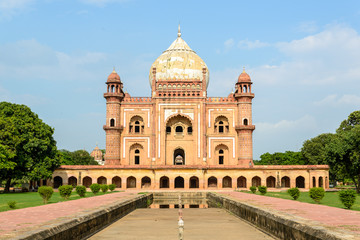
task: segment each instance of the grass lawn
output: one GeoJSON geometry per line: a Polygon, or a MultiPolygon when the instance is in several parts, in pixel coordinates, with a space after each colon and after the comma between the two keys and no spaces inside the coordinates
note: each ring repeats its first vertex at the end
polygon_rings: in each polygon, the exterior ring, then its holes
{"type": "MultiPolygon", "coordinates": [[[[8,205],[7,203],[10,201],[16,201],[16,209],[31,207],[42,205],[43,205],[43,200],[39,194],[40,193],[34,192],[27,192],[23,193],[1,193],[0,196],[0,212],[5,211],[11,210],[8,205]]],[[[48,204],[60,202],[65,201],[60,195],[59,192],[54,192],[52,196],[48,202],[48,204]]],[[[68,201],[73,200],[80,199],[79,195],[75,192],[73,192],[68,201]]],[[[88,190],[87,194],[86,192],[86,197],[92,197],[95,195],[90,191],[88,190]]],[[[104,195],[104,193],[100,191],[96,196],[104,195]]],[[[108,192],[105,194],[109,194],[112,192],[108,192]]]]}
{"type": "MultiPolygon", "coordinates": [[[[325,194],[324,198],[320,201],[320,205],[324,205],[346,209],[339,199],[338,192],[325,192],[325,194]]],[[[267,192],[265,196],[275,197],[280,198],[292,200],[292,197],[286,192],[267,192]]],[[[308,203],[317,204],[314,200],[310,197],[308,192],[301,192],[299,198],[295,201],[299,201],[308,203]]],[[[356,201],[355,202],[351,209],[352,210],[360,211],[360,195],[357,195],[356,201]]],[[[250,191],[246,191],[247,193],[252,194],[250,191]]],[[[257,195],[262,195],[258,192],[256,192],[257,195]]]]}

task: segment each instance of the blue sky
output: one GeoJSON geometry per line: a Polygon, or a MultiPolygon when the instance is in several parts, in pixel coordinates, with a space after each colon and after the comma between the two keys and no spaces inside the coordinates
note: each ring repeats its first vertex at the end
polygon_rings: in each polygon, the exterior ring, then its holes
{"type": "Polygon", "coordinates": [[[105,121],[105,100],[102,96],[106,88],[104,84],[114,65],[127,91],[133,96],[149,96],[148,73],[152,63],[176,38],[178,22],[182,23],[182,37],[207,64],[210,72],[209,96],[228,96],[244,66],[252,78],[255,97],[253,101],[253,121],[256,126],[254,134],[254,160],[263,153],[289,150],[298,151],[304,141],[321,133],[334,132],[338,126],[352,111],[359,110],[360,100],[360,1],[354,1],[192,1],[91,0],[0,0],[0,101],[8,101],[27,105],[47,123],[55,128],[55,137],[59,149],[85,149],[91,151],[97,143],[101,149],[105,147],[105,135],[102,127],[105,121]]]}

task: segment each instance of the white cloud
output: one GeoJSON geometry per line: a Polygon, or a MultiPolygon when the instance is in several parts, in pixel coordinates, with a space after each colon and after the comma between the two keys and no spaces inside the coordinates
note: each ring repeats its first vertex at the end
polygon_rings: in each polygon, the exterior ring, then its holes
{"type": "Polygon", "coordinates": [[[86,4],[94,5],[96,6],[103,7],[108,4],[115,3],[122,3],[130,1],[131,0],[79,0],[82,2],[86,4]]]}
{"type": "Polygon", "coordinates": [[[269,46],[270,44],[263,42],[259,41],[261,40],[250,41],[247,39],[243,40],[242,40],[238,42],[238,47],[241,49],[253,49],[265,47],[269,46]]]}
{"type": "Polygon", "coordinates": [[[322,99],[322,100],[314,102],[314,105],[323,107],[324,106],[340,106],[347,105],[360,106],[360,96],[348,94],[346,94],[342,96],[341,97],[336,94],[331,94],[333,95],[329,95],[322,99]]]}
{"type": "Polygon", "coordinates": [[[314,33],[314,32],[318,31],[318,27],[315,21],[305,21],[307,22],[302,22],[297,26],[297,30],[300,32],[310,33],[314,33]]]}
{"type": "Polygon", "coordinates": [[[353,82],[357,84],[360,77],[360,35],[354,29],[339,25],[327,27],[324,31],[307,37],[289,42],[283,42],[276,44],[276,48],[284,55],[284,61],[269,68],[268,65],[259,66],[254,69],[254,76],[258,81],[270,84],[279,83],[295,84],[314,85],[333,85],[353,82]]]}
{"type": "Polygon", "coordinates": [[[316,128],[316,122],[314,117],[307,115],[295,120],[282,120],[276,123],[272,123],[262,122],[256,123],[257,132],[259,132],[259,134],[268,134],[273,135],[273,133],[279,133],[279,131],[284,132],[294,131],[295,132],[300,131],[298,130],[303,131],[304,128],[311,129],[312,129],[316,128]]]}
{"type": "Polygon", "coordinates": [[[13,16],[20,13],[21,12],[28,8],[34,1],[35,0],[1,0],[0,3],[0,19],[9,19],[13,16]]]}
{"type": "Polygon", "coordinates": [[[235,42],[233,38],[231,38],[229,39],[224,42],[224,46],[226,50],[230,49],[234,46],[235,42]]]}

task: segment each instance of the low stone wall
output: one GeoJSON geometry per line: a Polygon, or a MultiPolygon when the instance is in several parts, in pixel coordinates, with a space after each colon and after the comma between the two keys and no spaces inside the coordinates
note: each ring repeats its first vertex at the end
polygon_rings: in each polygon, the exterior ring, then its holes
{"type": "Polygon", "coordinates": [[[84,213],[74,218],[65,218],[54,224],[45,226],[36,230],[28,232],[24,235],[16,237],[15,239],[35,240],[46,239],[52,240],[75,239],[83,239],[97,232],[117,220],[123,217],[138,208],[146,208],[153,199],[153,195],[151,194],[146,194],[137,196],[132,199],[99,208],[91,212],[84,213]]]}
{"type": "Polygon", "coordinates": [[[182,199],[205,199],[207,195],[206,192],[184,192],[178,191],[180,192],[153,192],[153,197],[157,199],[178,199],[179,194],[180,195],[182,199]]]}
{"type": "Polygon", "coordinates": [[[304,220],[294,218],[294,216],[287,216],[277,213],[263,210],[259,208],[243,202],[236,201],[224,196],[214,193],[207,193],[207,197],[209,206],[223,208],[235,215],[247,221],[268,233],[278,238],[289,240],[293,239],[296,240],[320,240],[324,239],[328,240],[349,239],[354,239],[352,238],[344,238],[345,236],[340,233],[334,232],[324,228],[325,227],[311,225],[304,220]]]}

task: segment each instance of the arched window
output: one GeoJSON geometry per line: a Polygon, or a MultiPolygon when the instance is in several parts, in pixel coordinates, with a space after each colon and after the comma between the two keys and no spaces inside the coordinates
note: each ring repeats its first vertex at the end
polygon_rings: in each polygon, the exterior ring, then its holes
{"type": "Polygon", "coordinates": [[[269,188],[275,188],[276,182],[276,181],[275,177],[271,176],[269,176],[266,180],[266,186],[269,188]]]}
{"type": "Polygon", "coordinates": [[[285,176],[281,178],[281,187],[284,188],[290,188],[290,178],[286,176],[285,176]]]}
{"type": "Polygon", "coordinates": [[[299,188],[305,188],[305,178],[301,176],[298,176],[296,179],[296,187],[299,188]]]}
{"type": "Polygon", "coordinates": [[[216,189],[217,185],[217,178],[213,176],[209,178],[208,179],[208,188],[213,187],[215,187],[216,189]]]}
{"type": "Polygon", "coordinates": [[[138,116],[133,116],[130,121],[130,125],[129,130],[130,133],[140,134],[143,133],[144,129],[144,123],[142,117],[138,116]]]}
{"type": "Polygon", "coordinates": [[[174,152],[174,165],[185,165],[185,153],[183,149],[179,148],[177,148],[174,152]]]}
{"type": "Polygon", "coordinates": [[[247,86],[245,84],[243,88],[243,93],[246,93],[247,91],[247,86]]]}
{"type": "Polygon", "coordinates": [[[219,159],[219,163],[220,165],[224,164],[224,150],[220,149],[219,152],[218,159],[219,157],[218,161],[219,159]]]}
{"type": "Polygon", "coordinates": [[[171,128],[172,127],[168,126],[166,128],[166,133],[169,134],[171,133],[171,128]]]}
{"type": "Polygon", "coordinates": [[[228,120],[227,118],[223,116],[220,116],[216,118],[215,123],[215,132],[218,133],[225,133],[229,132],[229,125],[228,120]]]}
{"type": "Polygon", "coordinates": [[[175,130],[176,134],[182,134],[183,132],[183,127],[181,126],[176,126],[175,130]]]}
{"type": "Polygon", "coordinates": [[[61,177],[60,176],[56,176],[55,178],[54,176],[54,188],[57,188],[63,185],[63,181],[61,177]]]}
{"type": "Polygon", "coordinates": [[[114,127],[115,125],[115,119],[110,119],[110,127],[114,127]]]}
{"type": "Polygon", "coordinates": [[[160,178],[160,188],[169,188],[169,178],[165,176],[164,176],[160,178]]]}
{"type": "Polygon", "coordinates": [[[244,126],[245,125],[248,125],[248,119],[245,118],[243,121],[244,126]]]}
{"type": "Polygon", "coordinates": [[[188,134],[190,134],[191,135],[193,131],[192,128],[193,127],[189,127],[187,128],[188,134]]]}
{"type": "Polygon", "coordinates": [[[139,149],[135,149],[134,156],[134,161],[136,165],[140,164],[140,150],[139,149]]]}

